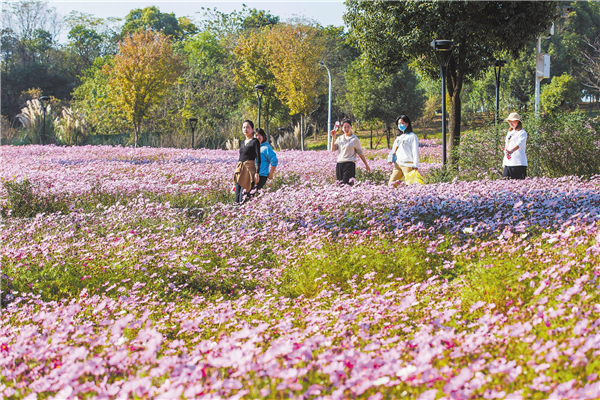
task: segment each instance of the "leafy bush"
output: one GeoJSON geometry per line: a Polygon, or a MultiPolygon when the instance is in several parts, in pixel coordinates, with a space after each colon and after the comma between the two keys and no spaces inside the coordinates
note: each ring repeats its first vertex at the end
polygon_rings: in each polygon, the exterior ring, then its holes
{"type": "Polygon", "coordinates": [[[389,174],[385,170],[381,169],[373,169],[369,172],[362,168],[356,168],[356,180],[361,181],[366,181],[375,184],[386,184],[389,179],[389,174]]]}
{"type": "Polygon", "coordinates": [[[481,131],[469,131],[462,134],[460,146],[457,150],[458,158],[458,171],[455,171],[456,176],[463,180],[474,180],[486,178],[491,179],[496,179],[502,176],[502,166],[505,131],[502,125],[496,126],[492,125],[485,128],[481,131]]]}
{"type": "Polygon", "coordinates": [[[581,93],[579,85],[576,79],[565,73],[562,76],[553,77],[551,83],[543,87],[540,97],[540,102],[544,110],[549,113],[555,113],[562,108],[566,108],[573,109],[578,103],[580,101],[581,93]]]}
{"type": "Polygon", "coordinates": [[[11,216],[29,218],[34,217],[39,213],[67,212],[68,208],[65,203],[61,201],[56,195],[51,195],[43,196],[39,194],[39,184],[35,185],[31,183],[27,178],[20,181],[16,180],[3,180],[2,183],[7,193],[7,207],[3,207],[0,211],[3,217],[11,216]]]}
{"type": "Polygon", "coordinates": [[[534,130],[528,131],[529,135],[527,150],[530,165],[537,165],[537,171],[531,171],[537,175],[549,177],[558,177],[568,175],[589,176],[600,173],[600,124],[596,121],[587,117],[583,112],[577,111],[573,113],[563,112],[540,119],[537,134],[534,130]]]}

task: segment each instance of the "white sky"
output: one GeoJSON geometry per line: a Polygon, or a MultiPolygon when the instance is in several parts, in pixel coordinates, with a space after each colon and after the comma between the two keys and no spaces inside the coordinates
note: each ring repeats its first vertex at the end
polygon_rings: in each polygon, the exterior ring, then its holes
{"type": "Polygon", "coordinates": [[[235,10],[241,10],[244,3],[249,8],[268,11],[284,20],[296,16],[302,16],[315,20],[324,26],[331,25],[340,26],[344,25],[342,18],[345,8],[343,0],[321,1],[316,0],[300,1],[290,1],[286,0],[272,1],[162,1],[141,0],[127,1],[106,0],[102,1],[84,0],[75,1],[71,0],[49,0],[49,6],[56,8],[58,13],[67,16],[72,10],[88,13],[100,18],[113,17],[125,17],[132,9],[145,7],[153,5],[158,6],[161,12],[174,13],[176,17],[189,16],[199,21],[202,16],[201,7],[212,9],[216,7],[220,12],[229,13],[235,10]]]}

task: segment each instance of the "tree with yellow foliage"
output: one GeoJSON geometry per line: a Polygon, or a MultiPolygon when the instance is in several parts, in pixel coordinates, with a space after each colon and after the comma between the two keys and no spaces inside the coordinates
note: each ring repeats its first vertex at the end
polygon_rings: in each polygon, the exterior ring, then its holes
{"type": "Polygon", "coordinates": [[[174,84],[183,71],[184,65],[183,61],[173,50],[170,39],[162,33],[150,31],[141,31],[127,36],[119,46],[119,53],[115,55],[113,63],[105,65],[103,69],[108,76],[109,100],[122,115],[133,124],[135,135],[135,146],[137,146],[143,120],[147,115],[151,107],[160,103],[166,93],[174,84]]]}
{"type": "Polygon", "coordinates": [[[290,115],[301,114],[301,147],[304,151],[304,118],[316,108],[318,96],[325,92],[324,75],[319,63],[325,49],[324,41],[316,27],[300,22],[293,23],[281,23],[270,28],[267,37],[267,44],[270,66],[278,92],[290,110],[290,115]]]}

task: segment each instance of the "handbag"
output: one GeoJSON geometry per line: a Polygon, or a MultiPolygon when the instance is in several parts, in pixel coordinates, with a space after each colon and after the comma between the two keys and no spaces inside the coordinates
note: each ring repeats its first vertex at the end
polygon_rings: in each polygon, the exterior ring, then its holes
{"type": "Polygon", "coordinates": [[[413,170],[409,172],[406,176],[405,180],[407,185],[414,184],[419,184],[423,185],[425,183],[424,182],[421,175],[419,174],[418,170],[413,170]]]}

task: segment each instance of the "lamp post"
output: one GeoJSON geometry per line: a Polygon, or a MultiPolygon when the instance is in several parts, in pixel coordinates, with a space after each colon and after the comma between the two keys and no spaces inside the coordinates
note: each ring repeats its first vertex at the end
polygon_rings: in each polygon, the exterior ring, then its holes
{"type": "Polygon", "coordinates": [[[446,164],[446,95],[446,82],[445,84],[447,69],[453,53],[454,46],[454,42],[450,40],[432,40],[431,45],[435,52],[438,63],[440,67],[440,71],[442,80],[442,143],[443,148],[442,151],[443,166],[446,164]]]}
{"type": "Polygon", "coordinates": [[[45,124],[46,114],[46,106],[45,102],[49,101],[51,99],[47,96],[41,96],[39,99],[41,105],[43,110],[43,122],[41,132],[41,139],[42,145],[46,145],[46,138],[45,134],[46,128],[45,124]]]}
{"type": "Polygon", "coordinates": [[[196,118],[189,118],[189,123],[191,130],[191,148],[194,149],[194,134],[195,128],[198,122],[198,119],[196,118]]]}
{"type": "Polygon", "coordinates": [[[502,67],[506,65],[508,61],[502,60],[494,60],[495,83],[495,101],[496,99],[495,108],[495,125],[497,125],[499,116],[499,104],[500,76],[502,67]]]}
{"type": "Polygon", "coordinates": [[[330,71],[323,61],[321,59],[319,62],[321,66],[322,66],[327,70],[328,76],[329,87],[328,92],[328,112],[327,133],[327,149],[330,149],[331,133],[331,113],[332,91],[332,83],[330,71]]]}
{"type": "Polygon", "coordinates": [[[261,104],[263,92],[266,87],[266,85],[262,84],[256,84],[255,87],[258,99],[258,128],[262,127],[261,126],[261,104]]]}

